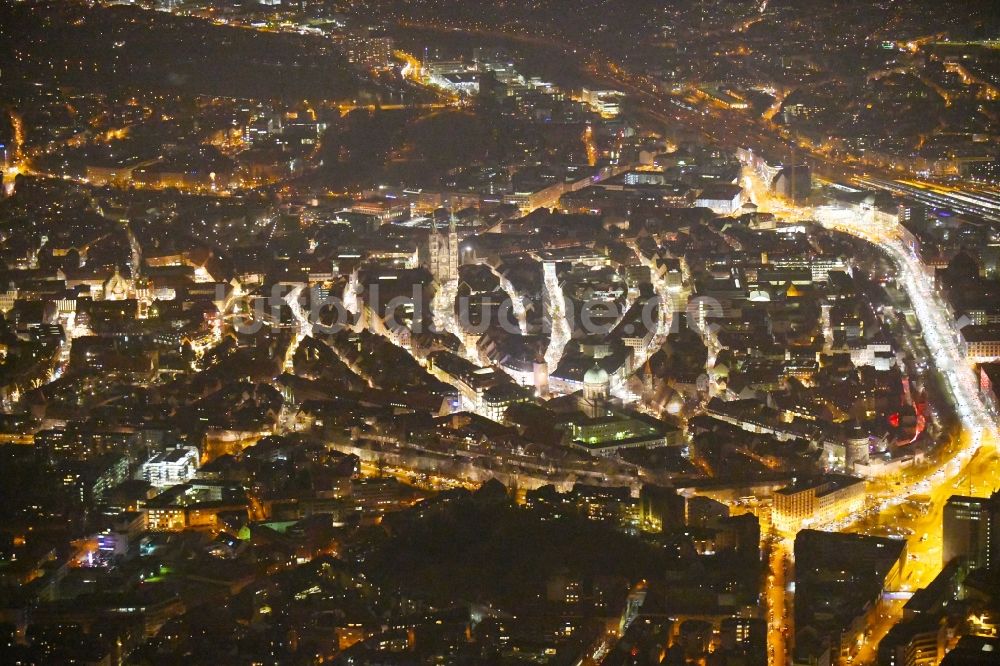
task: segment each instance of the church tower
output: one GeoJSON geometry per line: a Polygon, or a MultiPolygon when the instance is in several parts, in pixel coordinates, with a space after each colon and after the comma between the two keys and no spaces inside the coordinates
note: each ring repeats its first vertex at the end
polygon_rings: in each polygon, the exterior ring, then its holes
{"type": "Polygon", "coordinates": [[[150,311],[153,300],[153,285],[149,279],[140,277],[135,282],[135,286],[136,298],[138,302],[138,310],[137,317],[141,319],[150,317],[150,311]]]}
{"type": "Polygon", "coordinates": [[[429,269],[433,277],[437,279],[440,273],[441,247],[440,236],[438,232],[436,221],[432,217],[430,234],[428,238],[428,259],[429,269]]]}
{"type": "Polygon", "coordinates": [[[458,279],[459,273],[458,269],[459,263],[459,248],[456,221],[453,213],[450,218],[448,236],[448,253],[447,276],[447,280],[454,280],[458,279]]]}
{"type": "Polygon", "coordinates": [[[428,266],[432,275],[438,282],[443,283],[458,279],[459,273],[459,242],[455,218],[451,216],[447,233],[439,232],[436,220],[432,219],[431,230],[428,240],[428,266]]]}

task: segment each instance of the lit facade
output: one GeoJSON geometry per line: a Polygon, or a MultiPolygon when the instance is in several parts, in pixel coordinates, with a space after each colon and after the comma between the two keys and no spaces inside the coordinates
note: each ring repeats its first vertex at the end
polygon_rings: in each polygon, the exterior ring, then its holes
{"type": "Polygon", "coordinates": [[[194,447],[179,447],[155,455],[142,465],[142,477],[154,487],[166,487],[183,483],[192,478],[198,469],[199,461],[198,450],[194,447]]]}

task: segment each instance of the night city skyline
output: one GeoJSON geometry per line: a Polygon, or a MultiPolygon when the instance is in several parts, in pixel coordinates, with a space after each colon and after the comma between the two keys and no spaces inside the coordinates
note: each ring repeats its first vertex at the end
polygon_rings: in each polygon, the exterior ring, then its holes
{"type": "Polygon", "coordinates": [[[11,0],[0,4],[0,664],[166,665],[956,666],[1000,664],[1000,8],[987,0],[11,0]]]}

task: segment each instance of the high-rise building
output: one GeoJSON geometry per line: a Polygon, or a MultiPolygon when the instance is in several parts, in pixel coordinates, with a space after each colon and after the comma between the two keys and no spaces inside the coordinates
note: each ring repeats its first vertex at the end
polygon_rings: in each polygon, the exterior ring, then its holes
{"type": "Polygon", "coordinates": [[[810,166],[802,164],[788,164],[782,168],[772,183],[772,187],[777,194],[795,201],[800,201],[810,196],[812,187],[810,166]]]}
{"type": "Polygon", "coordinates": [[[362,68],[379,70],[390,68],[393,64],[393,57],[394,43],[391,37],[375,27],[369,26],[362,26],[349,30],[343,37],[343,52],[349,62],[362,68]]]}
{"type": "Polygon", "coordinates": [[[1000,493],[995,493],[989,498],[981,498],[955,495],[949,498],[944,508],[943,519],[943,563],[946,564],[956,557],[964,558],[969,569],[996,567],[997,561],[997,532],[1000,528],[1000,493]]]}
{"type": "Polygon", "coordinates": [[[642,521],[646,524],[660,527],[665,530],[683,527],[686,523],[686,498],[678,493],[675,489],[648,484],[644,484],[640,491],[640,508],[642,521]]]}
{"type": "Polygon", "coordinates": [[[742,663],[763,665],[767,663],[767,629],[766,622],[759,618],[730,617],[721,620],[720,631],[721,647],[724,654],[734,656],[743,655],[742,663]]]}
{"type": "Polygon", "coordinates": [[[922,228],[926,220],[926,207],[919,203],[908,200],[904,200],[899,203],[897,209],[898,219],[899,223],[905,226],[912,225],[910,228],[922,228]]]}

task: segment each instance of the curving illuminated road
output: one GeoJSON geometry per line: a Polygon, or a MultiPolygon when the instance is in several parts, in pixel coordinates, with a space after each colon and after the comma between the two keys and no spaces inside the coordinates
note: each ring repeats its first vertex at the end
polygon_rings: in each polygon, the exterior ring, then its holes
{"type": "Polygon", "coordinates": [[[935,288],[930,270],[923,264],[912,247],[907,246],[903,240],[903,230],[898,224],[877,226],[857,216],[847,217],[837,221],[822,220],[825,226],[858,236],[881,247],[897,265],[897,279],[909,298],[934,364],[944,378],[949,393],[954,401],[956,412],[969,441],[947,465],[941,468],[940,473],[945,473],[946,467],[965,462],[980,445],[997,442],[997,425],[984,401],[970,363],[961,350],[959,329],[943,299],[935,288]]]}
{"type": "MultiPolygon", "coordinates": [[[[863,513],[873,511],[891,520],[909,495],[928,495],[931,505],[922,517],[924,529],[939,524],[940,509],[960,481],[996,468],[997,423],[981,396],[971,367],[961,350],[959,332],[948,308],[934,287],[931,273],[904,240],[904,230],[897,224],[877,225],[857,214],[797,208],[771,198],[766,192],[754,202],[784,219],[815,220],[829,228],[845,232],[878,245],[897,265],[897,279],[912,305],[933,364],[940,375],[962,428],[957,445],[940,447],[937,464],[909,470],[898,484],[878,480],[868,486],[874,501],[862,512],[842,516],[830,523],[811,527],[830,530],[856,529],[863,513]]],[[[629,92],[641,113],[667,124],[682,124],[699,131],[724,147],[759,146],[781,156],[796,151],[798,160],[809,164],[816,173],[842,180],[880,179],[869,184],[879,188],[902,191],[919,200],[992,216],[1000,214],[996,193],[946,187],[927,183],[897,180],[901,174],[882,171],[870,165],[850,164],[825,153],[817,153],[779,137],[765,124],[740,114],[723,113],[713,108],[693,108],[676,95],[657,92],[657,83],[642,75],[631,74],[597,54],[581,47],[580,56],[592,64],[592,73],[629,92]]],[[[779,538],[770,546],[770,574],[763,591],[769,614],[770,663],[785,664],[789,658],[784,643],[791,630],[785,595],[786,559],[791,539],[779,538]]],[[[939,569],[939,564],[911,563],[911,586],[925,585],[939,569]]],[[[930,539],[926,533],[912,538],[913,551],[928,554],[940,547],[932,544],[940,539],[940,532],[930,539]]],[[[888,618],[871,632],[873,637],[880,636],[893,620],[888,618]]],[[[872,644],[859,657],[864,661],[873,658],[872,644]]]]}

